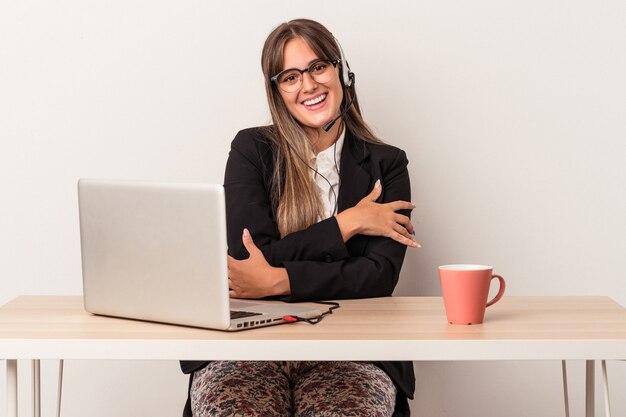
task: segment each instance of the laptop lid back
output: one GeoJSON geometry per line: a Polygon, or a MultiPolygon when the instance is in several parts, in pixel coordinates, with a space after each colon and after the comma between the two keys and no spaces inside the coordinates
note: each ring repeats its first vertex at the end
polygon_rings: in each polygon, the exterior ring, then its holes
{"type": "Polygon", "coordinates": [[[222,185],[208,184],[189,184],[80,179],[78,185],[84,298],[85,310],[97,314],[220,329],[228,329],[230,322],[227,270],[227,248],[224,191],[222,185]]]}

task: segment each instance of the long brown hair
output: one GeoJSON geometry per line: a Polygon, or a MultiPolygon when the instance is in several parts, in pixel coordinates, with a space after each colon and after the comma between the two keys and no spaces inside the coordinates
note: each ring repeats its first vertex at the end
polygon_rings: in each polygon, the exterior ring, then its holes
{"type": "MultiPolygon", "coordinates": [[[[306,19],[297,19],[282,24],[275,28],[266,39],[263,49],[261,62],[265,80],[266,91],[273,124],[266,129],[267,136],[273,142],[275,162],[273,176],[273,189],[272,196],[277,207],[277,222],[281,236],[303,229],[315,223],[322,214],[322,204],[310,168],[305,161],[312,152],[312,145],[303,127],[290,113],[271,77],[283,69],[283,53],[285,45],[294,38],[302,38],[319,57],[334,60],[341,58],[340,48],[331,32],[318,22],[306,19]]],[[[341,108],[345,108],[347,100],[352,100],[352,105],[343,118],[344,128],[348,130],[357,138],[366,142],[382,143],[371,131],[362,118],[354,87],[344,88],[344,95],[341,108]]]]}

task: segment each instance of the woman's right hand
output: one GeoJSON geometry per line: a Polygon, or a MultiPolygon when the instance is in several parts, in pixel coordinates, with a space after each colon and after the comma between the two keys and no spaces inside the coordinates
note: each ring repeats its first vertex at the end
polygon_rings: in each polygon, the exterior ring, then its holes
{"type": "Polygon", "coordinates": [[[374,236],[383,236],[388,237],[402,244],[413,247],[421,247],[421,245],[414,240],[413,236],[414,230],[409,218],[396,212],[399,210],[415,208],[415,205],[409,202],[399,200],[383,204],[375,202],[382,193],[382,187],[379,179],[370,194],[366,196],[355,206],[341,212],[336,217],[344,242],[348,241],[353,235],[360,234],[374,236]]]}

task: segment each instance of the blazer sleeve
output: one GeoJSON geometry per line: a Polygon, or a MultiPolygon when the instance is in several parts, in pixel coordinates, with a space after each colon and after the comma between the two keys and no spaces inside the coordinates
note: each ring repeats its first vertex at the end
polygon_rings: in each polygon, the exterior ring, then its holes
{"type": "MultiPolygon", "coordinates": [[[[357,235],[348,241],[348,248],[360,248],[352,251],[350,257],[329,262],[324,262],[308,260],[283,262],[290,278],[291,295],[283,299],[291,302],[322,299],[367,298],[391,295],[397,283],[407,247],[387,237],[357,235]]],[[[410,185],[407,167],[408,163],[405,153],[398,149],[394,159],[380,162],[380,172],[384,194],[381,203],[398,200],[410,201],[410,185]]],[[[409,216],[410,211],[399,211],[405,215],[409,216]]]]}
{"type": "Polygon", "coordinates": [[[262,136],[257,129],[247,129],[238,133],[233,141],[226,166],[224,182],[226,202],[228,246],[230,255],[237,259],[246,259],[249,255],[242,242],[242,233],[244,228],[248,228],[256,244],[260,249],[271,266],[283,266],[285,261],[299,261],[303,260],[318,261],[347,258],[349,254],[340,232],[336,219],[332,217],[312,225],[304,230],[292,233],[281,239],[276,221],[270,196],[272,191],[272,172],[274,163],[270,144],[262,136]]]}

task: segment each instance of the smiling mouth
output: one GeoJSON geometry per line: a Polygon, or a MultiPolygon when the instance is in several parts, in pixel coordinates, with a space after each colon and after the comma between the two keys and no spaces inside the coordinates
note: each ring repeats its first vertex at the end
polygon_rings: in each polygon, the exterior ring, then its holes
{"type": "Polygon", "coordinates": [[[326,99],[327,95],[328,94],[321,94],[321,95],[313,99],[302,101],[303,105],[308,106],[313,106],[318,104],[322,102],[326,99]]]}

